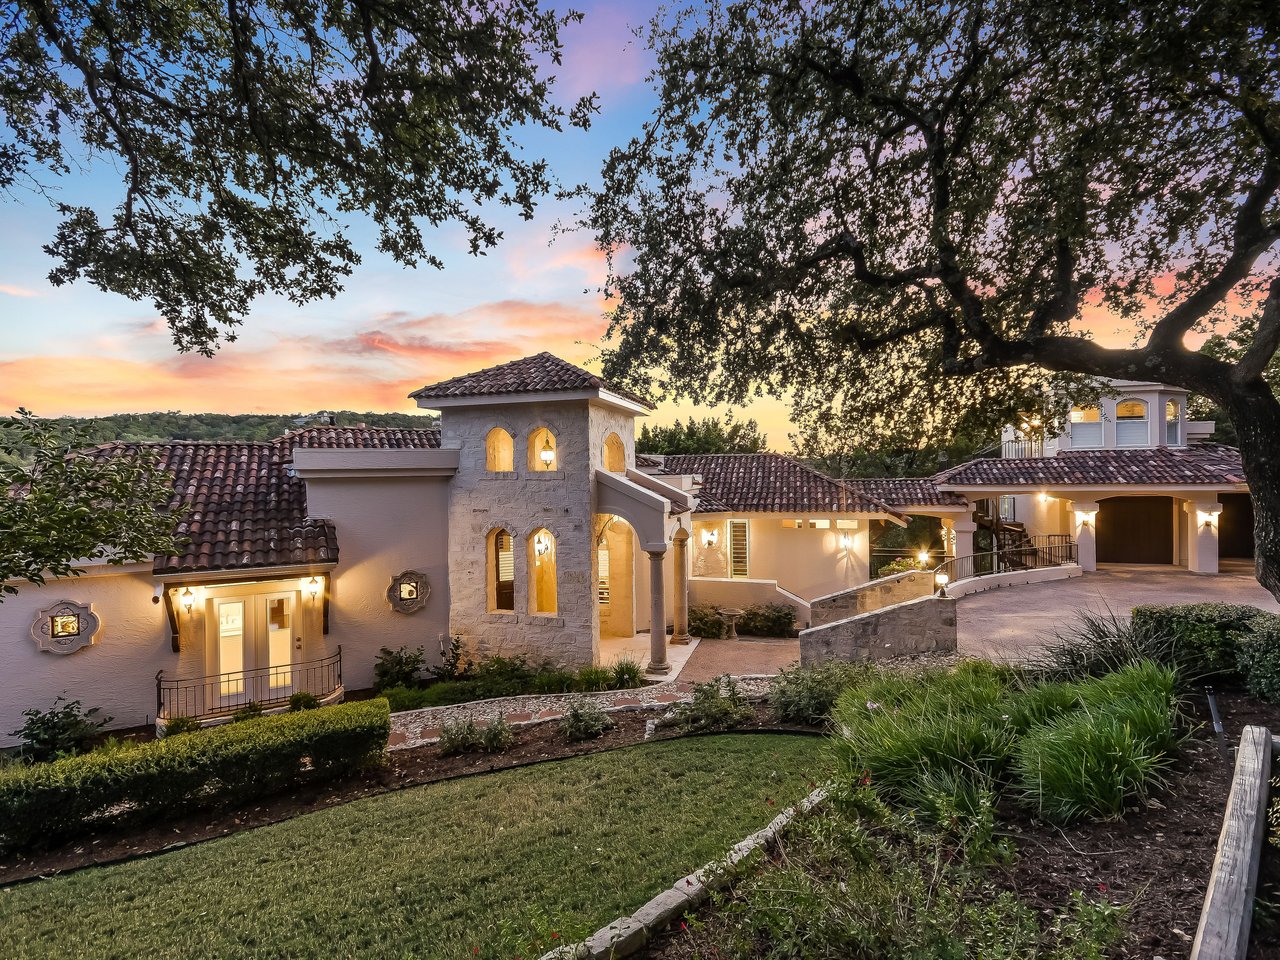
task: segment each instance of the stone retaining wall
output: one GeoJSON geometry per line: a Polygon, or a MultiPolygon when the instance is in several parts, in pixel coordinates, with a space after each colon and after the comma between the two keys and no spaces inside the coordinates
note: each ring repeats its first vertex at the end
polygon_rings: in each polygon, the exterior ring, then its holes
{"type": "Polygon", "coordinates": [[[831,660],[851,661],[873,659],[880,660],[920,653],[955,652],[957,645],[956,600],[946,597],[925,596],[809,629],[800,633],[801,665],[806,668],[831,660]]]}
{"type": "Polygon", "coordinates": [[[932,574],[928,571],[907,571],[878,579],[848,590],[815,599],[810,603],[812,627],[817,627],[890,606],[931,594],[933,590],[932,574]]]}

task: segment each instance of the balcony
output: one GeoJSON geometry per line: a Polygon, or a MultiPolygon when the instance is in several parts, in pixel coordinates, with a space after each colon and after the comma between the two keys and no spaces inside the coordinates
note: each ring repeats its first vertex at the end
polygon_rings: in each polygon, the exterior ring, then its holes
{"type": "Polygon", "coordinates": [[[210,720],[228,716],[252,703],[269,710],[286,707],[294,694],[306,692],[323,702],[339,701],[343,695],[341,646],[333,654],[318,660],[191,678],[165,679],[163,670],[156,674],[157,719],[162,721],[181,716],[210,720]]]}
{"type": "Polygon", "coordinates": [[[1042,438],[1004,440],[1001,445],[1001,458],[1038,458],[1044,456],[1044,443],[1042,438]]]}

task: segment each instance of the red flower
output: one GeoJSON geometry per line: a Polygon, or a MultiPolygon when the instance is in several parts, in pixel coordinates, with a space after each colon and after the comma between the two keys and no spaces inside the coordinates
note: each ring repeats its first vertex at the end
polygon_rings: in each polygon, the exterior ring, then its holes
{"type": "Polygon", "coordinates": [[[553,939],[558,939],[560,935],[556,932],[551,932],[550,936],[552,940],[553,939]]]}
{"type": "Polygon", "coordinates": [[[766,803],[770,806],[774,806],[776,802],[772,799],[766,799],[766,803]]]}
{"type": "Polygon", "coordinates": [[[1107,884],[1103,882],[1099,882],[1095,884],[1096,888],[1099,892],[1107,892],[1109,888],[1107,884]]]}

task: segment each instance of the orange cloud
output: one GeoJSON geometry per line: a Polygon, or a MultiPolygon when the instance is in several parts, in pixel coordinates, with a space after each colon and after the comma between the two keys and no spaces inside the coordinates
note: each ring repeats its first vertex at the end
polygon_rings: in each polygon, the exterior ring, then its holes
{"type": "Polygon", "coordinates": [[[0,294],[4,294],[9,296],[25,298],[33,298],[41,295],[36,291],[28,288],[6,283],[0,283],[0,294]]]}

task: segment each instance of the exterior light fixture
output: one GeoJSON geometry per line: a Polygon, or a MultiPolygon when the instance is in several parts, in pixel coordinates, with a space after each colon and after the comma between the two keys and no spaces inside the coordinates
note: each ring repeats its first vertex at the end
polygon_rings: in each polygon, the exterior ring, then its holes
{"type": "Polygon", "coordinates": [[[1077,510],[1075,513],[1076,520],[1082,527],[1087,527],[1093,524],[1095,520],[1097,511],[1091,511],[1077,510]]]}
{"type": "Polygon", "coordinates": [[[534,551],[537,556],[545,556],[550,550],[550,541],[545,534],[538,534],[534,539],[534,551]]]}
{"type": "Polygon", "coordinates": [[[549,437],[544,440],[544,444],[539,454],[540,459],[546,469],[551,470],[555,460],[555,452],[549,437]]]}
{"type": "Polygon", "coordinates": [[[1048,502],[1050,498],[1048,494],[1044,492],[1040,492],[1038,496],[1039,502],[1043,504],[1048,502]]]}
{"type": "Polygon", "coordinates": [[[935,574],[934,579],[935,585],[940,589],[945,588],[949,582],[950,579],[948,574],[941,572],[935,574]]]}
{"type": "Polygon", "coordinates": [[[1218,518],[1218,511],[1197,511],[1197,517],[1200,525],[1210,527],[1215,526],[1218,518]]]}
{"type": "Polygon", "coordinates": [[[848,533],[842,533],[839,538],[839,544],[842,549],[848,550],[852,547],[853,541],[852,535],[848,533]]]}
{"type": "Polygon", "coordinates": [[[320,592],[321,588],[321,584],[317,577],[313,576],[307,583],[307,589],[311,598],[316,599],[320,592]]]}
{"type": "Polygon", "coordinates": [[[923,567],[929,562],[929,551],[926,549],[922,549],[916,553],[916,559],[919,565],[923,567]]]}
{"type": "Polygon", "coordinates": [[[188,587],[183,590],[180,596],[180,600],[185,613],[190,614],[193,608],[195,600],[195,593],[188,587]]]}
{"type": "Polygon", "coordinates": [[[708,548],[713,547],[718,543],[719,531],[715,529],[704,528],[701,532],[701,541],[703,546],[708,548]]]}

